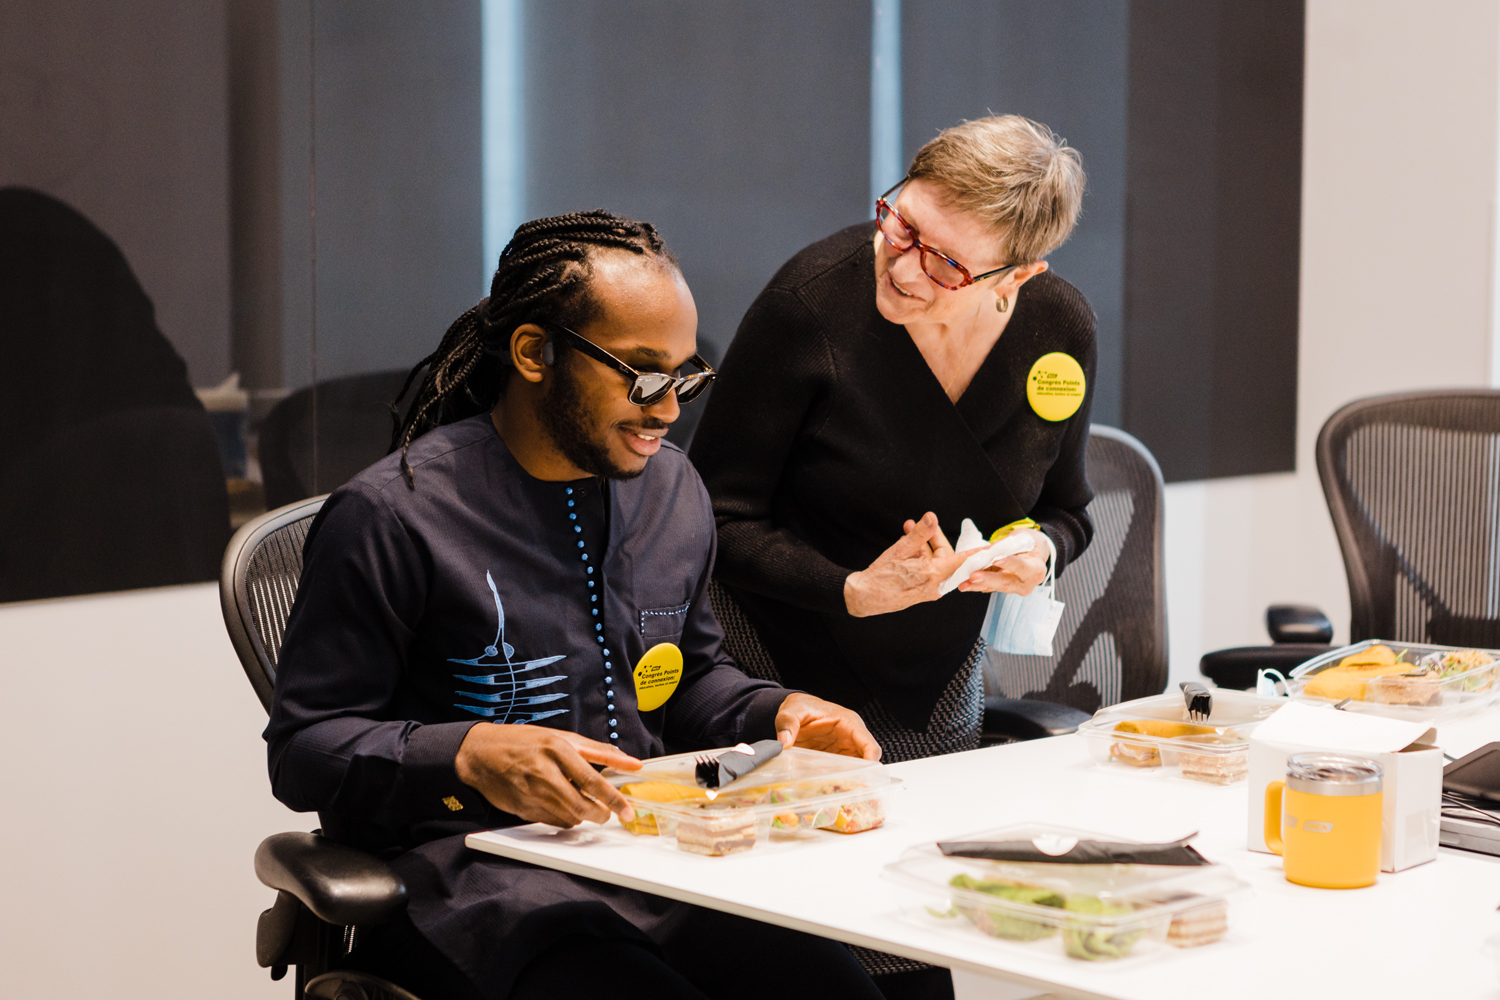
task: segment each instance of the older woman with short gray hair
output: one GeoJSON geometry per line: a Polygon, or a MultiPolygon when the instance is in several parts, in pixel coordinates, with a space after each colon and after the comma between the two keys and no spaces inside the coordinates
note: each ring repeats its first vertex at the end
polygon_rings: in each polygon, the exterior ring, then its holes
{"type": "Polygon", "coordinates": [[[1085,180],[1078,154],[1043,125],[1010,114],[966,122],[939,134],[918,152],[905,178],[876,202],[876,218],[812,244],[785,264],[749,309],[730,347],[691,451],[712,499],[719,539],[716,575],[727,629],[751,630],[757,639],[747,670],[774,670],[785,684],[858,708],[890,761],[978,747],[982,714],[981,627],[991,593],[1026,594],[1085,550],[1092,536],[1084,462],[1096,354],[1094,314],[1079,290],[1049,271],[1046,257],[1070,235],[1079,214],[1085,180]],[[967,574],[953,593],[940,586],[965,560],[951,545],[966,518],[986,536],[1005,530],[1031,537],[1032,548],[967,574]]]}

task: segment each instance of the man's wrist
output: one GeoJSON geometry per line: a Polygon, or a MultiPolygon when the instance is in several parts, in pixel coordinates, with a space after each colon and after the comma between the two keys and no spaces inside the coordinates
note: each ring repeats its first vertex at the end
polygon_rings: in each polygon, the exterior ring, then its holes
{"type": "Polygon", "coordinates": [[[750,742],[776,735],[776,721],[788,692],[779,686],[768,685],[762,690],[754,692],[751,696],[743,714],[738,721],[736,741],[750,742]]]}
{"type": "Polygon", "coordinates": [[[797,699],[801,697],[808,697],[804,692],[794,691],[788,693],[779,703],[774,726],[776,738],[790,745],[795,744],[795,734],[800,727],[798,720],[797,699]],[[786,740],[787,734],[793,734],[790,741],[786,740]]]}
{"type": "Polygon", "coordinates": [[[477,788],[478,784],[477,758],[478,760],[477,743],[479,737],[474,733],[477,726],[470,728],[455,754],[453,764],[455,774],[462,783],[470,787],[477,788]]]}
{"type": "MultiPolygon", "coordinates": [[[[473,730],[486,724],[476,720],[472,722],[464,721],[417,726],[408,737],[403,755],[400,797],[410,815],[431,817],[458,812],[467,806],[483,808],[484,798],[460,770],[460,759],[464,757],[463,747],[474,737],[473,730]]],[[[469,811],[463,818],[473,816],[469,811]]]]}

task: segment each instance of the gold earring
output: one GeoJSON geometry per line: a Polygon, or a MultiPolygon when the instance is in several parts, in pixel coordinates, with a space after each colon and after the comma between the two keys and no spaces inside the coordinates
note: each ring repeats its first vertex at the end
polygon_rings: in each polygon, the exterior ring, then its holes
{"type": "Polygon", "coordinates": [[[1008,296],[1002,296],[996,299],[995,307],[998,312],[1003,314],[1008,310],[1009,306],[1008,296]]]}

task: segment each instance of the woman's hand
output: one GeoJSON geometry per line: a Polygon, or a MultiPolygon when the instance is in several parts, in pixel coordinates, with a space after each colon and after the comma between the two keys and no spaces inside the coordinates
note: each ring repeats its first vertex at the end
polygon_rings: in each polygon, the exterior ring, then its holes
{"type": "Polygon", "coordinates": [[[1051,548],[1047,539],[1041,532],[1027,528],[1019,528],[1015,530],[1033,537],[1034,547],[1029,551],[1010,556],[987,569],[976,571],[957,587],[959,591],[988,593],[999,592],[1028,595],[1045,579],[1051,548]]]}
{"type": "Polygon", "coordinates": [[[903,537],[878,557],[867,569],[850,574],[846,579],[844,590],[846,606],[852,616],[861,617],[898,611],[918,603],[938,599],[938,586],[957,569],[969,552],[955,553],[940,529],[935,513],[927,512],[920,521],[905,521],[903,537]]]}
{"type": "Polygon", "coordinates": [[[797,746],[872,760],[880,760],[882,750],[871,735],[858,714],[844,707],[804,693],[792,693],[783,701],[776,718],[777,736],[784,746],[797,746]]]}

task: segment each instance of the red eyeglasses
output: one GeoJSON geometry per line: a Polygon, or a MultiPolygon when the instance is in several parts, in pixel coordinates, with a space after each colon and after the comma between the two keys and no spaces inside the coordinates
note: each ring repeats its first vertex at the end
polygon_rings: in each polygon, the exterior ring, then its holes
{"type": "Polygon", "coordinates": [[[920,240],[916,231],[885,198],[906,183],[908,179],[904,178],[876,200],[878,227],[887,244],[902,254],[915,247],[919,252],[921,269],[934,283],[948,290],[956,290],[1014,268],[1017,264],[1006,265],[974,276],[960,263],[920,240]]]}

